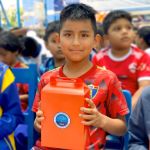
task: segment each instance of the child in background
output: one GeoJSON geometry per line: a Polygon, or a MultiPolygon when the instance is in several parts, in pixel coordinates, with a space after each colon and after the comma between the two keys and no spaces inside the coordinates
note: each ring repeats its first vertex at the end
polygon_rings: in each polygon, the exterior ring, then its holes
{"type": "Polygon", "coordinates": [[[130,117],[129,122],[129,138],[130,136],[129,141],[129,150],[150,150],[150,114],[149,116],[150,108],[150,86],[149,86],[145,88],[144,89],[139,99],[137,104],[130,117]]]}
{"type": "Polygon", "coordinates": [[[135,41],[138,47],[140,48],[150,55],[150,26],[145,26],[140,28],[139,28],[136,35],[137,35],[135,41]]]}
{"type": "Polygon", "coordinates": [[[109,46],[109,42],[105,37],[105,36],[102,25],[98,23],[97,24],[97,33],[96,31],[97,36],[95,37],[97,37],[95,46],[92,50],[90,54],[90,60],[92,60],[94,56],[95,55],[101,50],[106,47],[109,46]]]}
{"type": "Polygon", "coordinates": [[[97,33],[100,37],[99,44],[96,45],[97,52],[98,52],[103,49],[109,46],[109,41],[105,36],[104,30],[102,24],[98,24],[97,22],[97,33]]]}
{"type": "Polygon", "coordinates": [[[104,66],[108,69],[112,71],[116,74],[122,85],[122,88],[125,89],[129,90],[132,94],[133,95],[132,100],[132,104],[133,108],[135,106],[140,95],[142,91],[145,86],[150,85],[150,59],[148,55],[138,48],[134,46],[130,46],[133,41],[134,34],[132,22],[132,19],[129,13],[125,11],[121,10],[117,10],[110,12],[104,19],[103,26],[105,34],[108,39],[110,44],[110,48],[107,48],[95,55],[93,59],[93,63],[100,66],[104,66]]]}
{"type": "MultiPolygon", "coordinates": [[[[22,49],[22,47],[19,40],[17,36],[16,36],[10,32],[6,31],[0,33],[0,61],[1,61],[8,65],[8,66],[18,68],[27,67],[26,65],[19,61],[18,60],[18,56],[22,49]]],[[[25,111],[27,107],[28,101],[28,85],[26,84],[17,84],[18,90],[19,90],[19,94],[21,102],[22,111],[25,111]]]]}
{"type": "Polygon", "coordinates": [[[53,56],[53,57],[47,59],[44,64],[40,66],[40,73],[41,75],[45,72],[49,70],[51,70],[64,64],[65,60],[65,58],[61,50],[61,49],[60,45],[56,42],[57,37],[59,33],[59,21],[55,21],[50,23],[49,23],[45,31],[45,35],[44,38],[46,47],[50,52],[53,56]]]}
{"type": "Polygon", "coordinates": [[[9,149],[16,150],[16,148],[13,133],[18,124],[22,122],[23,120],[22,112],[21,112],[19,96],[17,90],[17,88],[14,82],[15,79],[13,75],[8,66],[0,62],[0,149],[3,150],[9,149]]]}
{"type": "MultiPolygon", "coordinates": [[[[64,65],[54,70],[49,71],[42,75],[41,79],[38,86],[38,91],[36,94],[32,110],[36,112],[36,116],[34,124],[36,130],[39,132],[41,131],[41,122],[44,118],[44,114],[39,107],[39,103],[41,99],[41,91],[44,86],[50,82],[50,76],[55,74],[57,76],[69,78],[79,78],[85,82],[91,91],[90,99],[86,100],[89,105],[89,108],[82,107],[79,116],[83,119],[82,124],[89,127],[90,133],[89,142],[86,149],[93,149],[97,150],[103,149],[105,145],[105,141],[106,133],[122,136],[126,131],[126,125],[124,116],[128,113],[128,108],[125,100],[123,95],[121,91],[121,87],[118,80],[114,73],[97,66],[93,65],[89,59],[89,55],[92,49],[96,43],[96,28],[95,11],[91,7],[81,3],[69,5],[62,10],[60,17],[60,34],[58,38],[58,42],[59,42],[64,55],[66,60],[64,65]]],[[[40,139],[36,145],[33,149],[42,149],[40,143],[40,139]]],[[[61,98],[60,101],[61,104],[61,98]]],[[[50,148],[45,148],[46,149],[50,148]]]]}

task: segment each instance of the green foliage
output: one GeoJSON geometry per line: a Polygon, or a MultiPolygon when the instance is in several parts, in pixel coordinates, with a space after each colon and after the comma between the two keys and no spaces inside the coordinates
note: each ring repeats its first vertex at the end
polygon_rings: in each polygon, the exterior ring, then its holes
{"type": "MultiPolygon", "coordinates": [[[[6,14],[10,23],[11,27],[11,28],[16,27],[18,26],[17,17],[17,12],[16,8],[10,7],[6,12],[6,14]]],[[[2,13],[2,15],[1,22],[3,27],[6,28],[8,28],[7,25],[6,19],[2,13]]],[[[23,10],[24,9],[20,8],[20,19],[23,14],[23,10]]],[[[22,23],[22,20],[21,21],[22,23]]]]}

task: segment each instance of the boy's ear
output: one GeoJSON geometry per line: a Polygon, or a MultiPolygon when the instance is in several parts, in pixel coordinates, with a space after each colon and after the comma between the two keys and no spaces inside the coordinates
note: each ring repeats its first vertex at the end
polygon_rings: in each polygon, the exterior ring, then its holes
{"type": "Polygon", "coordinates": [[[100,43],[102,39],[102,38],[100,34],[96,34],[96,42],[100,43]]]}
{"type": "Polygon", "coordinates": [[[102,37],[98,34],[96,34],[95,39],[94,48],[98,47],[97,46],[97,44],[98,46],[101,41],[102,37]]]}

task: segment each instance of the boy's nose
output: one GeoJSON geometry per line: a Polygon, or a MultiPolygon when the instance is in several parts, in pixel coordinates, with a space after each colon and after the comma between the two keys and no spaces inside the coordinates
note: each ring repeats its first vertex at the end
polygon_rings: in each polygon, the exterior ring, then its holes
{"type": "Polygon", "coordinates": [[[60,44],[57,45],[58,49],[62,49],[61,48],[60,44]]]}
{"type": "Polygon", "coordinates": [[[124,28],[122,30],[123,34],[124,33],[128,32],[128,29],[124,28]]]}
{"type": "Polygon", "coordinates": [[[73,45],[80,45],[79,38],[77,37],[76,36],[73,40],[73,45]]]}

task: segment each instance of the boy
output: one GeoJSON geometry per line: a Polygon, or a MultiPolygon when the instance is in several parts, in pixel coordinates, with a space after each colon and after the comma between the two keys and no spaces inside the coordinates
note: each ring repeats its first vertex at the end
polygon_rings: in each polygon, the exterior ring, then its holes
{"type": "Polygon", "coordinates": [[[9,149],[15,150],[16,149],[14,139],[13,133],[18,124],[22,122],[23,120],[23,118],[20,106],[20,102],[17,90],[17,88],[14,82],[14,77],[12,73],[8,67],[4,64],[0,62],[0,149],[4,150],[9,149]]]}
{"type": "MultiPolygon", "coordinates": [[[[4,31],[0,33],[0,61],[1,61],[11,67],[18,68],[23,68],[28,67],[25,64],[19,61],[18,60],[18,56],[20,53],[22,49],[22,46],[17,36],[16,36],[10,32],[6,31],[4,31]]],[[[19,92],[20,96],[21,104],[22,111],[25,111],[27,107],[28,103],[28,85],[26,84],[19,84],[21,83],[17,84],[17,85],[19,92]]]]}
{"type": "Polygon", "coordinates": [[[150,26],[146,26],[139,28],[137,32],[137,35],[135,41],[138,47],[142,49],[147,53],[150,55],[150,26]]]}
{"type": "Polygon", "coordinates": [[[59,21],[55,21],[50,23],[49,23],[45,31],[44,41],[45,41],[46,48],[50,51],[53,56],[53,57],[47,59],[44,64],[40,66],[40,73],[41,75],[45,72],[49,70],[51,70],[64,64],[65,60],[64,56],[61,50],[60,46],[56,41],[56,37],[58,36],[59,32],[59,21]]]}
{"type": "Polygon", "coordinates": [[[121,10],[117,10],[110,12],[105,18],[103,24],[104,31],[110,43],[110,48],[107,48],[102,51],[99,52],[93,59],[93,63],[102,66],[106,66],[106,68],[112,71],[116,74],[122,85],[122,88],[125,89],[129,90],[132,94],[133,95],[132,100],[132,107],[134,108],[135,105],[141,92],[145,86],[150,85],[150,59],[148,55],[141,50],[134,46],[130,46],[133,41],[134,33],[132,23],[132,19],[129,13],[121,10]]]}
{"type": "Polygon", "coordinates": [[[137,104],[130,117],[129,124],[129,133],[130,137],[129,142],[129,150],[146,150],[150,149],[150,114],[149,116],[150,108],[150,85],[143,90],[143,91],[139,99],[137,104]]]}
{"type": "MultiPolygon", "coordinates": [[[[61,67],[49,72],[46,72],[41,78],[38,89],[33,106],[33,111],[36,112],[36,116],[34,124],[36,130],[40,132],[41,128],[41,121],[44,119],[43,114],[39,108],[39,104],[41,91],[44,86],[49,83],[50,76],[53,74],[57,75],[61,77],[74,78],[79,78],[83,80],[89,87],[91,91],[91,99],[87,99],[88,105],[89,103],[89,108],[82,107],[79,116],[83,119],[82,124],[89,127],[90,131],[89,145],[85,149],[103,149],[105,144],[106,132],[119,136],[123,135],[126,131],[126,126],[124,116],[128,113],[128,109],[123,95],[122,94],[120,85],[115,75],[111,72],[102,68],[93,65],[89,59],[89,55],[96,42],[96,28],[95,11],[90,7],[84,4],[79,4],[73,4],[69,5],[62,10],[60,17],[60,35],[58,38],[64,55],[66,59],[66,63],[61,67]]],[[[40,147],[40,144],[37,146],[40,147]]]]}
{"type": "Polygon", "coordinates": [[[97,23],[97,30],[96,35],[97,33],[96,37],[97,37],[95,46],[92,50],[90,54],[90,60],[92,60],[94,56],[95,55],[102,49],[106,46],[106,42],[105,37],[102,26],[101,25],[97,23]]]}

